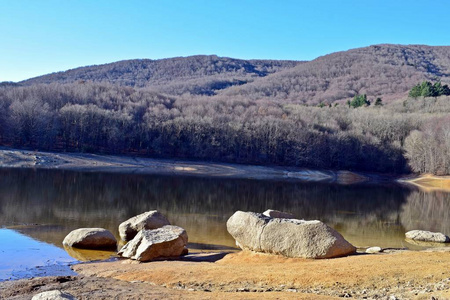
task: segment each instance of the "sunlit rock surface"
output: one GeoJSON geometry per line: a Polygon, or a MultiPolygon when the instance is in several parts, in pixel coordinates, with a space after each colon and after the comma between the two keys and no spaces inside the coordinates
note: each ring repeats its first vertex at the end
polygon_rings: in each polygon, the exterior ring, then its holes
{"type": "Polygon", "coordinates": [[[159,258],[165,258],[176,257],[187,253],[187,248],[188,236],[185,230],[181,227],[170,225],[166,225],[161,228],[150,230],[142,230],[129,242],[120,250],[118,254],[123,257],[129,258],[140,261],[150,261],[159,258]]]}
{"type": "Polygon", "coordinates": [[[147,229],[156,229],[166,225],[170,225],[170,223],[166,217],[162,214],[156,210],[152,210],[154,211],[149,211],[133,217],[123,222],[119,226],[119,232],[121,239],[125,241],[129,241],[133,239],[140,230],[147,229]]]}
{"type": "Polygon", "coordinates": [[[442,243],[446,243],[450,242],[450,238],[442,233],[437,232],[433,232],[421,230],[413,230],[411,231],[405,233],[405,238],[417,241],[429,242],[442,243]]]}
{"type": "Polygon", "coordinates": [[[284,212],[276,210],[269,209],[264,212],[263,211],[263,215],[267,216],[268,217],[275,218],[279,218],[294,219],[295,218],[293,214],[286,212],[284,212]]]}
{"type": "Polygon", "coordinates": [[[289,257],[320,258],[330,258],[348,255],[356,252],[356,248],[348,242],[335,230],[320,221],[307,221],[292,219],[271,218],[258,213],[237,211],[231,216],[227,222],[227,227],[228,231],[235,239],[237,245],[243,249],[247,249],[260,252],[279,254],[289,257]]]}
{"type": "Polygon", "coordinates": [[[116,247],[117,241],[113,234],[109,231],[105,229],[101,228],[81,228],[72,231],[67,235],[63,241],[63,245],[67,246],[88,249],[111,249],[116,247]]]}
{"type": "Polygon", "coordinates": [[[76,300],[76,298],[71,295],[72,294],[62,292],[58,290],[54,290],[52,291],[48,291],[37,294],[34,296],[33,296],[32,300],[76,300]]]}

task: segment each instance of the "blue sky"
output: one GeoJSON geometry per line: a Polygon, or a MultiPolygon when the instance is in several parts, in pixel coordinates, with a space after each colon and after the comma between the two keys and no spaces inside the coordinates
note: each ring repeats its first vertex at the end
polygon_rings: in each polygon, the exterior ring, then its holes
{"type": "Polygon", "coordinates": [[[332,0],[328,1],[252,0],[217,0],[154,1],[122,0],[0,0],[0,81],[17,81],[44,74],[87,65],[106,63],[125,59],[142,58],[153,59],[200,54],[211,54],[246,59],[251,58],[309,60],[333,52],[382,43],[444,45],[450,45],[450,23],[449,18],[450,4],[449,0],[421,1],[410,0],[406,1],[358,1],[332,0]]]}

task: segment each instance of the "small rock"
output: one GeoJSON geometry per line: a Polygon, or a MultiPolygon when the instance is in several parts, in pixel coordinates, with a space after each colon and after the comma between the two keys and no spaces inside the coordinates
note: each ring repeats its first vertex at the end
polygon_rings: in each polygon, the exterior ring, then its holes
{"type": "Polygon", "coordinates": [[[31,298],[33,299],[31,300],[68,300],[68,299],[72,300],[76,300],[76,298],[72,296],[72,295],[68,293],[64,293],[58,290],[54,290],[52,291],[48,291],[37,294],[31,298]]]}
{"type": "Polygon", "coordinates": [[[380,247],[371,247],[367,249],[366,250],[365,252],[369,254],[378,253],[382,251],[382,248],[380,247]]]}
{"type": "Polygon", "coordinates": [[[160,228],[166,225],[170,225],[170,223],[166,217],[162,214],[156,210],[152,211],[146,212],[131,218],[123,222],[119,226],[119,232],[121,239],[125,241],[129,241],[133,239],[140,230],[147,229],[155,229],[160,228]]]}
{"type": "Polygon", "coordinates": [[[293,219],[295,218],[293,214],[285,212],[283,212],[276,210],[268,209],[262,214],[264,215],[271,218],[278,218],[293,219]]]}
{"type": "Polygon", "coordinates": [[[429,242],[448,243],[450,242],[450,238],[442,233],[419,230],[413,230],[405,233],[406,238],[419,241],[429,242]]]}
{"type": "Polygon", "coordinates": [[[67,235],[63,241],[63,245],[71,247],[81,248],[88,249],[112,249],[117,247],[117,241],[113,234],[109,231],[105,229],[101,228],[81,228],[72,231],[67,235]]]}
{"type": "Polygon", "coordinates": [[[160,228],[151,230],[142,230],[117,253],[121,256],[144,262],[153,260],[157,258],[165,258],[176,257],[187,254],[187,247],[188,237],[186,231],[180,227],[171,225],[167,225],[160,228]]]}

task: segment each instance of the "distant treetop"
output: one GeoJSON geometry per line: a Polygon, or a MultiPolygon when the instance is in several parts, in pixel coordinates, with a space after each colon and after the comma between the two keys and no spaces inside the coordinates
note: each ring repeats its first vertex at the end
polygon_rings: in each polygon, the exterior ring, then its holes
{"type": "Polygon", "coordinates": [[[431,82],[427,81],[423,81],[422,83],[418,84],[411,89],[409,93],[409,96],[413,98],[422,97],[436,97],[444,95],[450,95],[450,89],[448,85],[442,85],[440,81],[438,81],[433,84],[431,82]]]}
{"type": "Polygon", "coordinates": [[[371,102],[367,100],[367,95],[365,94],[361,95],[357,94],[358,95],[355,95],[352,101],[348,101],[349,108],[350,107],[356,108],[359,107],[364,106],[368,106],[372,103],[371,102]]]}

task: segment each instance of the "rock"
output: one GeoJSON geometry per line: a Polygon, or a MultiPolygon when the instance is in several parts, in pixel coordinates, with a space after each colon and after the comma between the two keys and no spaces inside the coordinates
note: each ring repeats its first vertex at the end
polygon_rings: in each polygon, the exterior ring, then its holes
{"type": "Polygon", "coordinates": [[[293,219],[270,218],[258,213],[238,211],[231,216],[227,222],[227,230],[235,239],[237,245],[243,249],[247,249],[260,252],[279,254],[289,257],[320,258],[330,258],[348,255],[356,252],[356,248],[348,242],[336,231],[320,221],[308,221],[293,219]]]}
{"type": "Polygon", "coordinates": [[[48,291],[37,294],[31,298],[33,299],[31,300],[68,300],[68,299],[72,300],[76,300],[76,298],[72,296],[72,295],[68,293],[64,293],[58,290],[54,290],[52,291],[48,291]]]}
{"type": "Polygon", "coordinates": [[[442,233],[437,233],[428,231],[418,230],[413,230],[405,233],[406,238],[413,240],[427,242],[447,243],[450,242],[450,238],[442,233]]]}
{"type": "Polygon", "coordinates": [[[90,249],[112,249],[117,247],[117,241],[113,234],[109,231],[105,229],[101,228],[82,228],[71,231],[65,238],[62,245],[79,248],[90,249]]]}
{"type": "Polygon", "coordinates": [[[293,214],[285,212],[283,212],[276,210],[268,209],[262,214],[268,217],[275,218],[280,218],[293,219],[295,218],[293,214]]]}
{"type": "Polygon", "coordinates": [[[365,252],[369,254],[371,254],[378,253],[382,251],[382,248],[380,247],[369,247],[371,248],[367,248],[365,252]]]}
{"type": "Polygon", "coordinates": [[[129,241],[133,239],[140,230],[147,229],[155,229],[160,228],[166,225],[171,225],[167,218],[158,211],[155,210],[153,211],[146,212],[131,218],[123,222],[119,226],[119,232],[121,239],[125,241],[129,241]]]}
{"type": "Polygon", "coordinates": [[[182,255],[187,254],[187,247],[188,237],[186,231],[180,227],[171,225],[167,225],[157,229],[149,230],[145,229],[141,231],[118,252],[120,256],[144,262],[153,260],[157,258],[163,258],[176,257],[182,255]]]}

